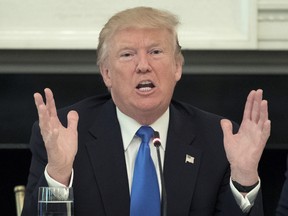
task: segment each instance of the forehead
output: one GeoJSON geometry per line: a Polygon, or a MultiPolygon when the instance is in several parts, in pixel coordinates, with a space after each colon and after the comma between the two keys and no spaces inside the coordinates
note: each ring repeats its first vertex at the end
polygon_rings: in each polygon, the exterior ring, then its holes
{"type": "Polygon", "coordinates": [[[166,29],[152,28],[126,28],[116,32],[111,39],[111,43],[112,47],[110,48],[119,48],[119,47],[136,45],[147,46],[159,45],[164,46],[171,46],[171,45],[173,41],[173,34],[166,29]]]}

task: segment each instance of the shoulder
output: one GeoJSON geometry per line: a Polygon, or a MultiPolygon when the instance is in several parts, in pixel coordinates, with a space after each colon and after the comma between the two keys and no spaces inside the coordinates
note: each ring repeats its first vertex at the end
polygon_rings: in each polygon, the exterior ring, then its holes
{"type": "Polygon", "coordinates": [[[209,112],[199,108],[187,103],[181,101],[173,100],[172,99],[171,108],[176,110],[183,115],[186,115],[187,117],[194,118],[199,118],[203,120],[208,119],[223,119],[224,117],[211,112],[209,112]]]}
{"type": "Polygon", "coordinates": [[[97,114],[101,108],[106,104],[110,102],[112,105],[113,103],[110,94],[106,94],[102,95],[99,95],[86,98],[68,106],[58,109],[57,112],[59,118],[62,123],[66,124],[67,116],[68,112],[72,111],[73,110],[77,112],[79,116],[82,120],[90,119],[97,114]]]}
{"type": "MultiPolygon", "coordinates": [[[[191,121],[199,127],[211,128],[212,127],[220,127],[220,123],[221,119],[227,119],[225,116],[219,115],[215,113],[204,110],[187,103],[181,101],[173,100],[172,99],[171,106],[171,115],[182,116],[182,118],[186,121],[191,121]]],[[[235,129],[235,133],[237,131],[239,127],[237,123],[230,119],[232,121],[233,127],[235,129]]]]}
{"type": "Polygon", "coordinates": [[[109,94],[105,94],[103,95],[99,95],[86,98],[68,106],[61,108],[57,111],[60,114],[66,113],[70,111],[70,110],[74,110],[79,112],[87,111],[91,109],[96,109],[94,108],[100,107],[108,101],[111,100],[111,95],[109,94]]]}

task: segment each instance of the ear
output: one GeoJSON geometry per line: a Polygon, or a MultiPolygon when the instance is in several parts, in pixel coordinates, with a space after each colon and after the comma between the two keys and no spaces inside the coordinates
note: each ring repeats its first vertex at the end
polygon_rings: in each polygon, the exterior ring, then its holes
{"type": "Polygon", "coordinates": [[[175,75],[175,80],[176,82],[180,80],[182,75],[182,63],[179,59],[177,62],[176,60],[176,66],[175,70],[176,68],[175,75]]]}
{"type": "Polygon", "coordinates": [[[110,71],[108,67],[107,68],[106,64],[101,64],[99,68],[100,68],[100,72],[102,76],[104,82],[107,88],[111,88],[111,84],[112,86],[111,82],[110,71]]]}

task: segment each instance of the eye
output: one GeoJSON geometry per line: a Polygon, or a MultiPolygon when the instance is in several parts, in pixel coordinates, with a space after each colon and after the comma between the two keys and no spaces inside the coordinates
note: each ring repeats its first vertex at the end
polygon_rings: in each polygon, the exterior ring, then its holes
{"type": "Polygon", "coordinates": [[[123,53],[119,56],[122,57],[129,57],[133,54],[129,53],[123,53]]]}
{"type": "Polygon", "coordinates": [[[125,52],[121,52],[120,55],[120,59],[124,60],[128,60],[132,58],[134,55],[134,53],[130,51],[123,51],[125,52]]]}
{"type": "Polygon", "coordinates": [[[161,54],[162,52],[163,54],[163,51],[159,49],[154,49],[150,51],[150,54],[157,55],[161,54]]]}

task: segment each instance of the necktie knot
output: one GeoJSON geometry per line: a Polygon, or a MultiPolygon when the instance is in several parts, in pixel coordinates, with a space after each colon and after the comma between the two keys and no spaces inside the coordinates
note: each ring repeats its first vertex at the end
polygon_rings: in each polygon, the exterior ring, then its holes
{"type": "Polygon", "coordinates": [[[141,138],[143,143],[148,144],[153,135],[154,131],[150,126],[141,126],[136,133],[136,135],[140,137],[141,138]]]}

